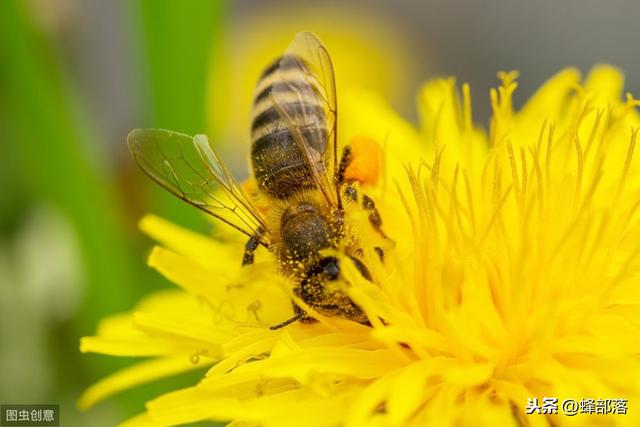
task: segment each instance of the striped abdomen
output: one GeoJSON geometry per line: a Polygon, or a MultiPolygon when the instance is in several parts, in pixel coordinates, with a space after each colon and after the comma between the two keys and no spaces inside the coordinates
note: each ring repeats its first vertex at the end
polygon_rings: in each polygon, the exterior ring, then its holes
{"type": "Polygon", "coordinates": [[[311,150],[322,155],[315,161],[322,162],[327,144],[327,129],[323,104],[319,95],[320,91],[315,85],[301,59],[296,56],[285,55],[276,61],[264,71],[258,83],[253,105],[251,129],[252,150],[251,155],[254,175],[262,191],[278,199],[286,199],[297,192],[314,186],[311,173],[299,144],[306,143],[311,150]]]}

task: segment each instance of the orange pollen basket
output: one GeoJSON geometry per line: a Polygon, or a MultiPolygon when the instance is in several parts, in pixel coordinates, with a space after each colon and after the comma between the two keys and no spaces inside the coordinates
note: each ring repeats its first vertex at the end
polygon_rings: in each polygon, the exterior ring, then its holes
{"type": "Polygon", "coordinates": [[[358,136],[351,139],[349,145],[351,149],[351,153],[352,159],[345,171],[345,178],[347,182],[353,181],[357,181],[362,185],[375,185],[380,176],[382,161],[382,152],[378,143],[372,138],[365,136],[358,136]]]}

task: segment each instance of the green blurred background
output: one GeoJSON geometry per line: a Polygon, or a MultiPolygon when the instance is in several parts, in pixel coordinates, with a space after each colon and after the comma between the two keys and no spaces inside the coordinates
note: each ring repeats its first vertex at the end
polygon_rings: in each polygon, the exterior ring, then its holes
{"type": "Polygon", "coordinates": [[[145,401],[169,390],[194,384],[201,372],[136,388],[99,405],[87,413],[77,413],[74,403],[83,388],[132,361],[78,353],[78,337],[91,334],[101,317],[132,308],[138,299],[153,290],[172,286],[145,266],[145,257],[152,243],[136,229],[137,220],[146,212],[154,212],[193,229],[207,231],[207,223],[201,216],[152,186],[135,168],[126,151],[125,137],[133,127],[163,127],[189,133],[205,132],[211,135],[239,175],[246,173],[246,125],[251,86],[268,57],[274,56],[298,30],[317,31],[337,58],[338,89],[357,84],[381,91],[399,111],[413,119],[413,94],[422,80],[437,74],[453,74],[472,84],[476,119],[489,117],[488,89],[494,84],[496,70],[520,69],[522,84],[515,101],[520,104],[543,80],[566,65],[576,65],[585,70],[601,60],[621,66],[628,74],[627,89],[640,96],[640,65],[635,57],[640,2],[622,1],[510,2],[383,1],[329,2],[161,0],[124,1],[38,0],[1,0],[0,5],[0,403],[60,403],[64,426],[109,426],[142,411],[145,401]]]}

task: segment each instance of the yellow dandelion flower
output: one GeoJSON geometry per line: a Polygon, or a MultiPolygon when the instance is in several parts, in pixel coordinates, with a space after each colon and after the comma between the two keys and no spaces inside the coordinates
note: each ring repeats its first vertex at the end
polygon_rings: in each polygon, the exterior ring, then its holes
{"type": "MultiPolygon", "coordinates": [[[[373,93],[344,93],[341,102],[341,133],[346,140],[359,135],[383,145],[382,180],[366,189],[378,205],[387,233],[395,241],[382,262],[366,250],[364,256],[374,278],[367,282],[351,263],[344,263],[341,289],[364,310],[372,326],[318,314],[319,323],[295,323],[275,331],[267,328],[292,315],[289,286],[269,253],[257,253],[256,264],[241,268],[242,242],[224,235],[224,240],[194,234],[151,215],[142,220],[142,230],[160,242],[149,257],[149,264],[182,289],[149,297],[132,313],[105,319],[95,336],[82,338],[81,351],[152,358],[92,385],[79,400],[83,408],[127,387],[203,366],[209,369],[198,384],[148,401],[146,412],[124,423],[128,426],[172,425],[202,420],[230,421],[233,426],[486,426],[639,425],[640,373],[640,160],[634,152],[640,126],[637,103],[630,95],[621,101],[622,75],[610,66],[597,66],[583,82],[577,70],[566,69],[552,78],[517,112],[510,101],[516,86],[517,73],[500,73],[501,86],[489,94],[494,113],[487,132],[473,124],[468,85],[458,90],[454,79],[429,81],[419,93],[420,131],[415,130],[373,93]],[[558,398],[558,414],[553,413],[545,398],[558,398]],[[572,399],[578,407],[572,416],[562,402],[572,399]]],[[[377,239],[359,209],[348,207],[346,216],[366,243],[377,239]]]]}

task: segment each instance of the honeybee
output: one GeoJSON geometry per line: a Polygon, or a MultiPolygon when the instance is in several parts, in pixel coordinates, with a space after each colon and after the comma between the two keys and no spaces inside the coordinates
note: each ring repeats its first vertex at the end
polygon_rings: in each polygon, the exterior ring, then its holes
{"type": "MultiPolygon", "coordinates": [[[[345,171],[349,165],[351,153],[347,145],[339,162],[337,156],[337,107],[335,81],[332,62],[326,49],[313,33],[304,32],[298,34],[283,55],[266,68],[258,81],[252,108],[251,127],[251,165],[260,196],[267,200],[272,208],[266,216],[256,205],[254,197],[247,195],[209,144],[205,135],[192,136],[160,129],[133,130],[128,137],[128,144],[133,158],[151,179],[182,200],[209,214],[248,236],[242,261],[243,265],[252,264],[257,247],[263,246],[276,256],[283,273],[294,280],[294,295],[322,315],[342,317],[368,325],[367,315],[344,292],[325,285],[340,278],[340,260],[335,256],[321,255],[328,250],[343,250],[365,279],[371,280],[370,271],[361,259],[362,251],[355,236],[347,232],[343,197],[358,201],[357,189],[345,181],[345,171]]],[[[386,238],[381,228],[382,221],[372,199],[363,194],[362,201],[372,226],[386,238]]],[[[269,328],[278,329],[296,321],[306,323],[316,321],[293,301],[294,316],[269,328]]],[[[377,246],[376,251],[382,260],[382,249],[377,246]]]]}

